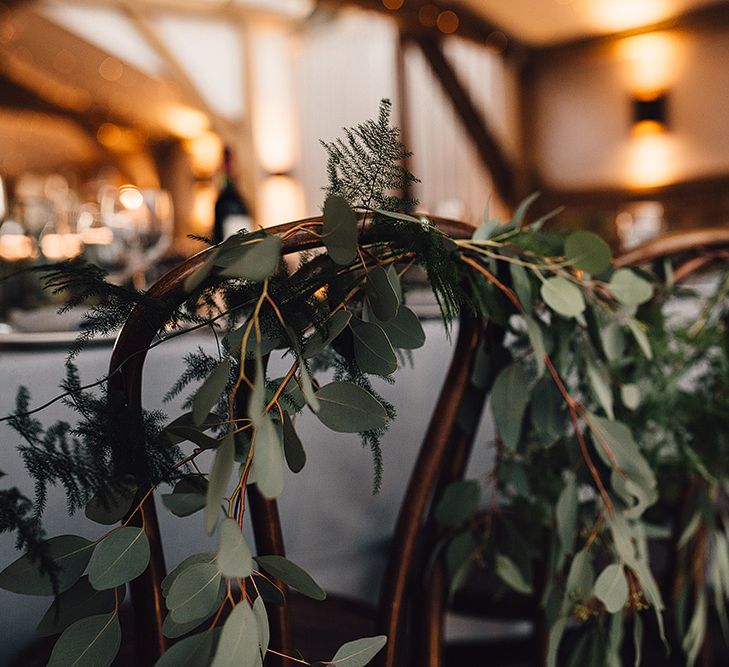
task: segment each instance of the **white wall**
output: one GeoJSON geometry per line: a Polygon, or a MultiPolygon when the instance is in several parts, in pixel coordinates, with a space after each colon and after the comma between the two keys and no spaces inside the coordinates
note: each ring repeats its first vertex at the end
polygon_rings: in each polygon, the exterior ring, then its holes
{"type": "Polygon", "coordinates": [[[699,32],[669,33],[623,40],[610,47],[584,51],[550,63],[541,69],[536,88],[536,162],[542,176],[549,186],[571,189],[599,187],[632,187],[655,186],[729,172],[729,29],[716,28],[699,32]],[[669,127],[667,133],[641,138],[631,136],[631,95],[651,88],[667,90],[669,127]]]}

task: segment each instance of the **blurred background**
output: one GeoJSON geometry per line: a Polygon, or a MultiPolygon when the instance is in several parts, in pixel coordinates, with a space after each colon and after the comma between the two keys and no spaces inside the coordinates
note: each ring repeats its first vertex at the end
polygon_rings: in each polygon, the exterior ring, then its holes
{"type": "MultiPolygon", "coordinates": [[[[485,206],[503,216],[525,195],[540,190],[542,210],[565,204],[560,223],[594,228],[616,245],[630,246],[663,229],[724,223],[729,215],[729,120],[726,113],[729,83],[729,3],[709,0],[466,0],[445,3],[422,0],[56,0],[5,2],[0,5],[0,252],[3,268],[23,262],[85,255],[141,287],[163,266],[202,247],[187,235],[213,236],[214,205],[225,185],[223,146],[232,151],[228,172],[250,224],[265,226],[319,212],[325,180],[324,156],[318,140],[337,137],[341,128],[375,115],[381,97],[393,100],[394,120],[414,154],[409,168],[421,179],[415,190],[423,211],[478,222],[485,206]]],[[[36,294],[9,294],[7,286],[0,301],[26,307],[36,294]]]]}
{"type": "MultiPolygon", "coordinates": [[[[0,0],[0,274],[5,276],[37,263],[84,256],[106,268],[117,282],[143,288],[173,264],[204,247],[189,235],[220,239],[237,228],[264,227],[320,212],[326,180],[325,155],[318,141],[339,137],[342,128],[375,116],[381,97],[393,100],[393,117],[413,155],[408,166],[420,180],[414,190],[423,212],[479,223],[484,210],[506,218],[521,198],[539,190],[536,214],[564,205],[554,225],[592,229],[604,235],[616,250],[628,249],[666,230],[729,224],[729,2],[710,0],[103,0],[0,0]]],[[[397,465],[407,472],[436,399],[425,391],[398,396],[397,387],[382,390],[408,418],[385,441],[385,483],[381,496],[370,497],[369,453],[311,428],[311,470],[330,469],[325,491],[333,501],[316,513],[320,529],[304,529],[299,515],[320,500],[322,484],[301,473],[284,495],[289,553],[329,589],[372,598],[403,483],[397,465]],[[339,537],[323,557],[318,538],[326,531],[339,537]]],[[[6,387],[0,406],[3,416],[13,409],[14,386],[28,383],[37,404],[53,396],[79,316],[59,317],[31,274],[0,282],[0,378],[6,387]]],[[[0,593],[0,623],[6,640],[0,648],[3,665],[33,638],[33,627],[48,602],[0,593]]],[[[427,323],[429,347],[417,352],[409,381],[419,387],[436,387],[444,372],[450,344],[437,323],[427,323]]],[[[185,346],[175,343],[152,357],[145,397],[148,407],[159,407],[160,394],[174,380],[185,346]]],[[[170,566],[200,547],[201,525],[163,517],[170,566]]],[[[51,498],[45,519],[50,533],[95,531],[86,521],[67,518],[61,493],[51,498]]],[[[19,438],[3,428],[0,467],[23,491],[32,492],[12,448],[19,438]]],[[[84,381],[102,377],[111,351],[108,347],[85,352],[78,361],[84,381]]],[[[1,536],[2,567],[13,558],[12,538],[1,536]]],[[[488,470],[488,460],[474,462],[476,477],[488,470]]],[[[459,637],[459,627],[451,618],[449,635],[459,637]]],[[[64,416],[57,405],[46,418],[64,416]]]]}

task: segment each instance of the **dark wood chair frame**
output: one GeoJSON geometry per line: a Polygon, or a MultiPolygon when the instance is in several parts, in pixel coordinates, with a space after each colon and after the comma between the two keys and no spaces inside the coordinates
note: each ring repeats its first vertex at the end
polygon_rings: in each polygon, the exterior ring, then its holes
{"type": "MultiPolygon", "coordinates": [[[[463,477],[475,435],[459,425],[458,412],[466,395],[475,393],[480,414],[486,393],[470,384],[477,349],[485,341],[496,365],[504,362],[501,344],[502,332],[464,310],[460,323],[452,360],[406,490],[395,527],[377,611],[377,631],[388,636],[388,643],[374,663],[380,667],[400,667],[407,665],[438,667],[442,664],[443,622],[447,604],[444,568],[440,562],[426,573],[423,555],[438,536],[431,511],[445,486],[463,477]]],[[[121,393],[128,408],[141,412],[143,368],[147,349],[173,312],[187,297],[183,282],[205,262],[208,251],[200,252],[172,270],[150,288],[148,295],[167,307],[152,311],[140,306],[132,312],[116,341],[110,364],[110,392],[121,393]]],[[[151,495],[131,520],[132,525],[144,525],[152,552],[148,569],[130,584],[140,667],[152,666],[169,645],[162,631],[165,608],[160,586],[166,570],[154,500],[151,495]]],[[[616,260],[617,265],[634,264],[698,250],[699,254],[680,266],[674,274],[677,282],[719,258],[725,261],[729,255],[729,229],[710,229],[663,237],[616,260]]],[[[253,487],[247,491],[258,553],[285,555],[284,542],[276,502],[262,498],[253,487]]],[[[292,625],[287,606],[269,608],[272,645],[283,652],[293,652],[292,625]]],[[[301,220],[266,230],[284,237],[283,254],[289,254],[319,246],[321,242],[301,232],[291,232],[301,220]]],[[[539,605],[533,605],[530,615],[535,627],[535,664],[544,664],[546,630],[539,605]]],[[[434,220],[438,227],[453,238],[470,238],[473,228],[467,224],[446,220],[434,220]]],[[[272,655],[266,662],[274,667],[282,667],[287,661],[272,655]]]]}

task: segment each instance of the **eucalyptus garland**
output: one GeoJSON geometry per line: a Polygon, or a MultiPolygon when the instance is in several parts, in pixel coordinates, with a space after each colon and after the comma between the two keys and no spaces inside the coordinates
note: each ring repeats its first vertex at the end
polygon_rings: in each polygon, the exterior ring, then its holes
{"type": "MultiPolygon", "coordinates": [[[[481,506],[481,484],[470,479],[450,485],[437,508],[452,593],[465,583],[476,564],[485,565],[516,593],[533,594],[546,535],[549,551],[540,595],[550,628],[549,664],[555,666],[564,629],[577,621],[587,637],[577,649],[599,665],[619,665],[625,627],[631,624],[639,663],[644,614],[653,613],[662,637],[665,605],[648,552],[648,540],[663,528],[653,519],[664,502],[663,472],[675,474],[688,459],[699,480],[692,490],[694,511],[681,540],[682,545],[712,544],[716,608],[723,610],[729,587],[728,521],[717,522],[717,495],[727,493],[724,471],[704,462],[712,452],[677,437],[667,454],[664,439],[693,424],[654,416],[659,411],[652,382],[662,377],[676,407],[683,397],[665,374],[685,350],[672,349],[668,327],[656,325],[658,303],[670,292],[641,270],[613,267],[610,248],[594,233],[548,234],[542,229],[549,216],[527,222],[531,196],[503,223],[487,215],[470,239],[451,239],[426,217],[413,214],[414,202],[392,193],[405,192],[414,178],[402,165],[406,152],[389,122],[390,104],[384,100],[378,118],[346,131],[344,138],[327,145],[329,183],[321,217],[286,226],[276,232],[241,233],[206,251],[204,264],[184,283],[188,296],[154,346],[194,329],[209,328],[218,339],[217,353],[192,349],[170,398],[195,385],[184,412],[169,423],[161,413],[131,414],[101,382],[101,395],[81,385],[71,362],[62,387],[64,400],[80,420],[43,427],[25,389],[10,422],[24,440],[20,451],[37,486],[32,501],[12,488],[0,495],[0,530],[14,530],[27,553],[0,572],[0,587],[22,594],[56,596],[38,628],[44,636],[61,632],[48,665],[110,665],[121,645],[119,610],[127,583],[146,570],[151,551],[143,528],[130,525],[142,502],[166,483],[173,488],[161,500],[179,518],[202,512],[206,532],[217,535],[218,549],[190,556],[169,573],[162,585],[167,611],[163,631],[171,640],[199,630],[174,644],[156,664],[177,665],[182,656],[198,665],[256,667],[271,650],[264,601],[282,596],[270,579],[277,579],[315,600],[326,594],[302,568],[281,556],[253,553],[243,536],[246,488],[253,483],[267,499],[283,494],[287,467],[296,474],[306,463],[305,447],[296,431],[296,416],[308,410],[330,431],[360,434],[373,453],[375,490],[382,479],[380,439],[396,412],[372,387],[371,377],[392,378],[404,354],[425,344],[425,333],[403,289],[416,269],[423,269],[448,326],[461,309],[470,309],[507,332],[499,363],[489,364],[489,350],[484,349],[471,382],[488,391],[498,434],[495,477],[499,494],[486,511],[481,506]],[[66,488],[70,512],[83,508],[88,519],[107,526],[94,541],[68,534],[45,539],[40,524],[48,484],[66,488]],[[296,269],[282,260],[283,241],[298,234],[311,240],[296,269]],[[274,350],[291,361],[284,377],[270,378],[266,361],[274,350]],[[112,424],[138,424],[134,448],[112,424]],[[316,378],[325,371],[334,379],[324,384],[316,378]],[[206,475],[197,466],[206,460],[211,464],[206,475]]],[[[136,306],[158,307],[148,296],[109,286],[94,267],[71,263],[44,269],[48,288],[68,290],[73,302],[94,300],[83,338],[116,328],[136,306]]],[[[682,616],[695,609],[683,636],[683,647],[692,663],[704,637],[708,587],[692,579],[683,590],[682,616]]],[[[344,644],[326,664],[366,665],[386,643],[382,635],[344,644]]],[[[707,372],[716,395],[727,386],[729,367],[725,350],[707,372]]],[[[704,337],[715,336],[717,313],[723,302],[717,299],[705,315],[704,337]]]]}

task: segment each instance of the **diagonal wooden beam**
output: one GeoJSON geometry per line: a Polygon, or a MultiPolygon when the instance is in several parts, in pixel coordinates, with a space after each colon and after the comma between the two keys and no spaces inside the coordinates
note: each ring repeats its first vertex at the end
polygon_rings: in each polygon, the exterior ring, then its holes
{"type": "Polygon", "coordinates": [[[508,206],[514,207],[516,203],[516,193],[514,169],[504,150],[490,129],[485,119],[475,106],[470,95],[460,80],[456,72],[445,56],[438,41],[428,36],[410,34],[409,39],[419,47],[451,103],[464,128],[472,141],[484,166],[490,174],[497,194],[508,206]]]}

